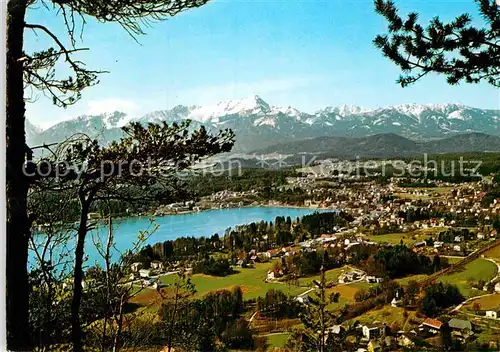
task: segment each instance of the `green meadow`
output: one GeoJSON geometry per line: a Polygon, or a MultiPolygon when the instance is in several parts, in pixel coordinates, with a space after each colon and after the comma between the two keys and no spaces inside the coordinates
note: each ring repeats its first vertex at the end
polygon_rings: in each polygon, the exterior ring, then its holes
{"type": "Polygon", "coordinates": [[[285,345],[290,335],[289,333],[284,333],[280,334],[276,334],[268,335],[267,338],[268,347],[268,351],[272,351],[276,348],[283,348],[285,345]]]}
{"type": "MultiPolygon", "coordinates": [[[[226,289],[231,289],[237,286],[241,287],[245,299],[252,299],[260,296],[264,296],[269,289],[277,289],[294,296],[302,293],[306,291],[307,287],[300,287],[278,283],[266,283],[267,271],[272,268],[273,262],[256,264],[254,268],[238,268],[236,273],[225,277],[220,277],[197,274],[191,276],[191,281],[196,287],[196,296],[201,297],[209,292],[226,289]]],[[[160,278],[166,284],[172,284],[176,278],[176,275],[170,275],[160,278]]]]}
{"type": "Polygon", "coordinates": [[[467,298],[479,295],[484,294],[484,291],[473,289],[468,283],[469,280],[477,281],[480,280],[488,281],[494,278],[497,274],[497,266],[493,263],[484,259],[477,259],[466,265],[465,264],[464,270],[440,277],[438,281],[457,285],[461,293],[467,298]]]}

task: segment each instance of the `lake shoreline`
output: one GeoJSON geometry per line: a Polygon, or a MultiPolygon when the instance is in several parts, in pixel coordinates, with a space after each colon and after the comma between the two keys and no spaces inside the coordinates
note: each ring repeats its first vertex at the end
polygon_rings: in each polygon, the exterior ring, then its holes
{"type": "MultiPolygon", "coordinates": [[[[204,213],[212,211],[232,209],[259,208],[274,208],[293,209],[297,209],[320,210],[325,211],[329,210],[334,211],[338,211],[338,209],[306,206],[281,204],[283,205],[265,204],[260,204],[256,205],[252,204],[234,207],[211,208],[196,210],[181,211],[168,213],[158,214],[151,213],[135,214],[125,216],[121,216],[111,217],[112,220],[120,220],[138,217],[159,218],[171,216],[178,216],[191,214],[204,213]]],[[[100,218],[95,218],[91,219],[103,222],[107,222],[109,219],[109,217],[104,217],[100,218]]]]}
{"type": "MultiPolygon", "coordinates": [[[[214,211],[235,209],[268,208],[297,209],[305,209],[313,211],[338,211],[338,209],[293,205],[284,205],[262,204],[255,205],[251,204],[235,207],[214,208],[206,209],[201,209],[197,211],[193,210],[168,213],[155,215],[154,213],[132,214],[124,216],[96,217],[89,218],[89,220],[106,225],[110,219],[114,222],[120,222],[130,220],[136,218],[150,218],[148,219],[164,218],[172,216],[180,216],[194,214],[200,214],[214,211]]],[[[79,225],[78,221],[74,222],[70,222],[66,224],[70,227],[74,225],[79,225]]],[[[40,223],[38,231],[41,232],[44,226],[40,223]]]]}
{"type": "MultiPolygon", "coordinates": [[[[146,230],[158,226],[152,235],[145,241],[144,245],[151,245],[184,237],[192,237],[196,238],[209,237],[217,233],[222,237],[229,228],[256,222],[274,222],[277,216],[289,216],[293,219],[311,214],[317,211],[321,212],[336,211],[335,209],[324,209],[320,208],[265,206],[249,206],[237,208],[212,209],[195,213],[175,214],[179,216],[129,216],[112,219],[115,244],[112,259],[117,261],[120,255],[131,248],[137,240],[138,236],[146,230]],[[152,223],[148,220],[152,218],[156,218],[152,223]]],[[[108,233],[108,225],[106,219],[99,220],[85,243],[85,252],[88,257],[88,262],[102,264],[101,258],[91,238],[106,240],[108,233]]],[[[71,246],[75,245],[76,236],[71,236],[66,245],[71,246]]],[[[32,252],[29,258],[30,262],[37,260],[32,252]]]]}

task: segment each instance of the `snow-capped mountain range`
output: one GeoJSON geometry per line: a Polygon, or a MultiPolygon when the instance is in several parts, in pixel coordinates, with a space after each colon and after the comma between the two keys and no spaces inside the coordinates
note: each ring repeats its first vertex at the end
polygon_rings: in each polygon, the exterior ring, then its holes
{"type": "Polygon", "coordinates": [[[284,142],[324,136],[365,136],[383,133],[394,133],[415,140],[428,140],[462,133],[479,132],[500,136],[500,109],[496,110],[479,109],[457,104],[427,105],[409,104],[373,109],[345,105],[334,107],[329,106],[313,113],[304,112],[292,107],[277,107],[271,105],[258,96],[253,96],[245,99],[220,102],[214,105],[190,106],[179,105],[171,109],[152,112],[140,117],[128,116],[124,113],[118,112],[90,116],[86,115],[59,123],[43,131],[28,123],[27,128],[27,136],[29,145],[61,141],[75,133],[84,132],[105,142],[118,138],[121,134],[120,127],[131,121],[138,121],[143,123],[164,121],[171,122],[189,119],[193,121],[193,129],[202,125],[215,132],[220,129],[232,128],[237,136],[234,151],[249,151],[284,142]]]}

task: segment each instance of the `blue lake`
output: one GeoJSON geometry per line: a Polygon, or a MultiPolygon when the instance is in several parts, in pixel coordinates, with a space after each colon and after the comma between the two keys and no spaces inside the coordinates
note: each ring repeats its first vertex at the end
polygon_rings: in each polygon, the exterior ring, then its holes
{"type": "MultiPolygon", "coordinates": [[[[227,228],[258,221],[274,221],[277,216],[289,216],[293,219],[318,211],[326,211],[318,209],[272,207],[251,207],[247,208],[237,208],[203,211],[204,212],[155,217],[155,224],[159,225],[158,229],[149,238],[146,243],[151,244],[188,236],[199,237],[207,237],[217,233],[222,237],[227,228]]],[[[113,220],[114,235],[116,250],[113,259],[118,259],[121,252],[131,249],[134,242],[137,242],[139,233],[152,228],[149,217],[132,217],[128,218],[113,220]]],[[[88,266],[96,262],[102,263],[102,259],[97,252],[91,237],[107,238],[108,228],[104,225],[88,233],[86,240],[85,253],[88,257],[88,266]]],[[[30,251],[30,262],[33,262],[34,254],[30,251]]],[[[70,247],[74,247],[74,240],[70,247]]]]}

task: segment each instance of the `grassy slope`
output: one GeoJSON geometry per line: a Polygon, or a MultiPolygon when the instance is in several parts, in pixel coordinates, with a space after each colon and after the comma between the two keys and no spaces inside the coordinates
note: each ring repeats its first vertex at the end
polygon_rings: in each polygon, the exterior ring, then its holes
{"type": "Polygon", "coordinates": [[[467,305],[465,305],[463,309],[469,311],[473,312],[473,306],[475,303],[479,303],[481,311],[482,310],[490,310],[497,309],[500,305],[500,294],[494,294],[488,296],[482,297],[469,302],[467,305]]]}
{"type": "Polygon", "coordinates": [[[358,283],[346,284],[342,284],[334,287],[327,290],[327,298],[333,293],[340,292],[339,302],[335,303],[330,303],[327,308],[329,310],[336,310],[342,307],[347,304],[351,304],[355,302],[354,296],[358,291],[363,289],[365,290],[374,284],[369,284],[365,282],[356,282],[358,283]]]}
{"type": "MultiPolygon", "coordinates": [[[[336,282],[338,278],[342,272],[343,271],[349,270],[349,266],[345,267],[344,265],[344,267],[332,269],[325,272],[325,274],[327,282],[331,282],[332,281],[336,282]]],[[[314,276],[307,277],[301,278],[299,280],[299,285],[302,286],[307,287],[311,287],[312,285],[312,280],[318,280],[318,282],[320,278],[319,274],[314,276]]]]}
{"type": "Polygon", "coordinates": [[[273,351],[275,347],[276,348],[283,348],[287,341],[290,335],[291,334],[285,333],[281,334],[277,334],[268,336],[267,339],[268,345],[269,343],[268,351],[273,351]]]}
{"type": "Polygon", "coordinates": [[[371,241],[379,243],[386,243],[395,245],[400,243],[402,239],[404,244],[411,247],[416,241],[412,238],[413,234],[414,233],[390,233],[392,234],[376,235],[372,235],[367,238],[371,241]]]}
{"type": "Polygon", "coordinates": [[[485,256],[488,257],[495,259],[500,259],[500,246],[497,246],[485,253],[485,256]]]}
{"type": "Polygon", "coordinates": [[[378,243],[399,244],[402,239],[404,244],[411,247],[414,243],[418,241],[422,241],[426,239],[430,236],[434,235],[445,229],[441,227],[434,227],[436,228],[420,229],[411,232],[401,233],[394,233],[379,235],[372,235],[368,236],[368,239],[378,243]]]}
{"type": "Polygon", "coordinates": [[[415,274],[417,275],[412,275],[402,278],[394,280],[401,285],[404,285],[402,286],[408,285],[409,282],[413,280],[414,281],[418,281],[416,282],[423,280],[429,276],[425,274],[415,274]]]}
{"type": "Polygon", "coordinates": [[[495,277],[497,273],[497,266],[491,262],[484,259],[477,259],[466,265],[463,271],[440,277],[438,281],[445,282],[457,285],[463,295],[468,298],[476,296],[485,293],[482,291],[476,290],[470,287],[466,282],[471,279],[477,281],[481,279],[487,281],[495,277]]]}
{"type": "MultiPolygon", "coordinates": [[[[196,274],[191,277],[192,281],[196,287],[198,298],[210,292],[225,289],[231,289],[236,286],[240,286],[243,291],[245,299],[250,299],[265,295],[268,290],[272,288],[281,290],[292,295],[297,295],[307,290],[306,288],[274,283],[265,283],[264,281],[267,276],[267,271],[272,267],[272,263],[260,263],[255,265],[255,268],[238,268],[238,273],[224,277],[219,277],[196,274]]],[[[167,284],[172,283],[176,276],[172,275],[170,276],[162,277],[162,281],[167,284]]]]}
{"type": "Polygon", "coordinates": [[[404,309],[399,307],[394,307],[387,305],[380,309],[372,310],[352,320],[354,321],[357,320],[362,324],[366,324],[378,322],[385,322],[390,326],[396,324],[402,329],[409,330],[411,324],[409,320],[423,320],[416,318],[415,311],[408,311],[408,316],[406,319],[404,316],[404,309]]]}

